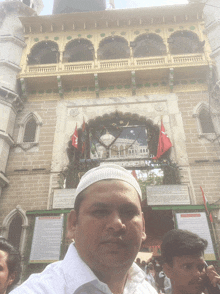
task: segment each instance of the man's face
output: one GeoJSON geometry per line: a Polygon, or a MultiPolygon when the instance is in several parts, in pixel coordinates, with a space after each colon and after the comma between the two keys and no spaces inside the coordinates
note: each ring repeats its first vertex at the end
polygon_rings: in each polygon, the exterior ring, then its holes
{"type": "MultiPolygon", "coordinates": [[[[93,271],[99,271],[105,269],[129,268],[134,260],[140,248],[142,241],[146,239],[144,221],[141,210],[140,200],[136,191],[131,185],[123,181],[113,180],[108,181],[104,180],[92,185],[85,190],[86,196],[82,202],[80,207],[79,214],[73,226],[75,243],[77,250],[81,257],[93,271]]],[[[76,215],[75,210],[72,213],[76,215]]]]}
{"type": "Polygon", "coordinates": [[[0,294],[5,294],[6,292],[7,287],[13,282],[13,278],[12,280],[10,276],[9,278],[9,273],[7,263],[8,253],[4,251],[0,250],[0,294]]]}
{"type": "Polygon", "coordinates": [[[167,264],[164,265],[164,270],[166,274],[171,280],[173,291],[174,294],[180,293],[185,294],[201,294],[204,290],[204,285],[206,277],[205,268],[205,264],[203,256],[185,255],[187,256],[175,257],[173,258],[173,262],[172,266],[167,264]]]}

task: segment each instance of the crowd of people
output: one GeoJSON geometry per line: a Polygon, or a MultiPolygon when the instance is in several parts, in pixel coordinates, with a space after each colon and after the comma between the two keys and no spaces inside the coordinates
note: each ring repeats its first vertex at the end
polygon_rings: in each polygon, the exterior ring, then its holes
{"type": "Polygon", "coordinates": [[[146,274],[146,279],[156,290],[159,293],[171,294],[172,292],[171,282],[170,280],[165,274],[163,270],[161,259],[158,256],[157,258],[153,257],[151,259],[146,262],[147,261],[142,261],[138,258],[136,259],[136,263],[146,274]]]}

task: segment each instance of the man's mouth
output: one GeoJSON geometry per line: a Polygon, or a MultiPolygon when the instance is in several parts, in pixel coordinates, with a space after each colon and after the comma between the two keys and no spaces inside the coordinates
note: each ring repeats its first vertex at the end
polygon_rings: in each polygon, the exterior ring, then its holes
{"type": "Polygon", "coordinates": [[[120,238],[110,238],[112,239],[108,239],[101,242],[103,244],[115,244],[122,247],[126,246],[125,242],[120,238]]]}

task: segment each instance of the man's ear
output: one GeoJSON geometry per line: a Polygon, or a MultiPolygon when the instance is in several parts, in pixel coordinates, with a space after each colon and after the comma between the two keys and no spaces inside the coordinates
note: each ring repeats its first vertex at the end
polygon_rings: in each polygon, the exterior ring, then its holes
{"type": "Polygon", "coordinates": [[[142,238],[142,242],[146,240],[147,238],[147,236],[145,232],[145,221],[143,211],[142,214],[142,219],[143,225],[142,238]]]}
{"type": "Polygon", "coordinates": [[[8,280],[8,286],[10,286],[12,284],[16,277],[17,273],[18,272],[13,272],[13,273],[9,275],[8,280]]]}
{"type": "Polygon", "coordinates": [[[170,278],[171,278],[173,272],[173,268],[170,264],[166,263],[164,263],[163,266],[163,270],[167,277],[170,278]]]}
{"type": "Polygon", "coordinates": [[[74,239],[75,235],[76,226],[78,221],[78,217],[76,212],[75,210],[71,210],[71,211],[68,216],[67,223],[67,233],[66,237],[71,240],[74,239]]]}

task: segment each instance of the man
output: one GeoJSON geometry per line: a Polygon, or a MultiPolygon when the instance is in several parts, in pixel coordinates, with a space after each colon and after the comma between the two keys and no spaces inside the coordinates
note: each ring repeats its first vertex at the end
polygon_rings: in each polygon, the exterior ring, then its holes
{"type": "Polygon", "coordinates": [[[172,286],[172,294],[201,294],[205,290],[207,283],[211,283],[217,291],[217,284],[220,284],[220,278],[212,265],[207,268],[204,258],[204,252],[207,247],[207,241],[201,238],[197,235],[188,231],[175,229],[170,231],[164,236],[163,241],[161,247],[161,253],[164,263],[163,267],[164,271],[168,278],[170,278],[172,286]]]}
{"type": "Polygon", "coordinates": [[[9,293],[10,289],[19,281],[21,272],[21,260],[19,252],[5,239],[1,237],[0,238],[0,294],[4,294],[9,293]]]}
{"type": "Polygon", "coordinates": [[[71,244],[63,261],[57,262],[48,266],[41,274],[33,275],[22,285],[13,292],[13,294],[37,293],[78,294],[102,294],[126,294],[130,293],[143,294],[156,294],[155,290],[149,284],[145,279],[145,274],[134,262],[142,242],[146,239],[144,219],[141,209],[141,189],[134,177],[126,170],[118,165],[106,164],[90,170],[82,178],[76,190],[76,197],[74,209],[70,214],[68,221],[68,236],[74,239],[75,243],[71,244]]]}

